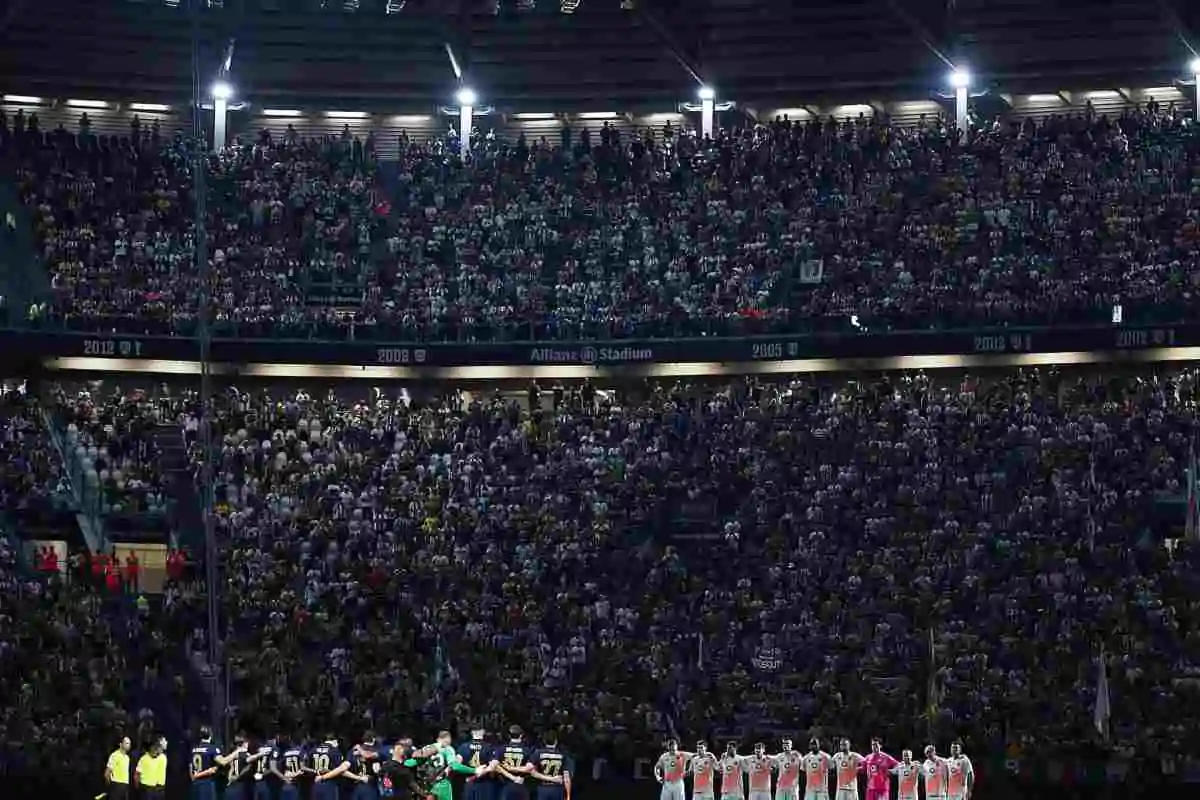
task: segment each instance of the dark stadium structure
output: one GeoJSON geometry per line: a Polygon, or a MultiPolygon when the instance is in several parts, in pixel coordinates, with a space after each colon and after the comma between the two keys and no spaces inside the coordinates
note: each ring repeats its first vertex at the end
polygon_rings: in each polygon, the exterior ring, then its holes
{"type": "MultiPolygon", "coordinates": [[[[349,10],[337,2],[207,2],[200,19],[201,65],[215,71],[229,38],[237,41],[235,72],[241,92],[260,105],[424,111],[449,100],[453,83],[444,49],[454,46],[468,75],[487,102],[507,111],[583,110],[584,105],[633,110],[690,97],[689,71],[749,109],[921,98],[940,86],[949,61],[970,64],[985,87],[1016,94],[1172,85],[1192,55],[1185,44],[1200,19],[1193,5],[1117,0],[1113,2],[1014,0],[850,0],[833,4],[808,0],[586,0],[573,15],[544,0],[530,13],[519,13],[505,0],[498,15],[471,0],[409,4],[392,14],[381,0],[361,0],[349,10]]],[[[22,1],[10,5],[3,18],[0,70],[7,91],[32,95],[175,103],[190,97],[192,54],[188,3],[122,2],[94,3],[71,0],[51,4],[22,1]]]]}

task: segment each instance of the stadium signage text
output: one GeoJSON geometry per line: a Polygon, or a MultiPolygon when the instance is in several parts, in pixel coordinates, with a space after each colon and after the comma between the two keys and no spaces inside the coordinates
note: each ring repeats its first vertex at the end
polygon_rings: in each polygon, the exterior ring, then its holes
{"type": "MultiPolygon", "coordinates": [[[[1167,326],[1067,326],[1047,328],[824,334],[784,336],[691,338],[546,344],[528,342],[395,344],[377,341],[260,340],[214,337],[211,341],[211,357],[215,363],[386,366],[443,368],[481,366],[610,366],[668,363],[747,363],[809,359],[883,359],[909,357],[1042,354],[1047,353],[1151,351],[1156,348],[1200,347],[1200,323],[1167,326]]],[[[48,358],[139,359],[194,362],[200,356],[197,340],[184,337],[84,334],[59,331],[0,329],[0,349],[10,361],[21,357],[48,358]]]]}
{"type": "Polygon", "coordinates": [[[540,348],[533,348],[530,352],[528,363],[535,364],[545,363],[550,364],[582,364],[636,362],[655,362],[654,350],[649,347],[628,346],[614,347],[600,347],[584,346],[576,349],[567,349],[546,347],[540,348]]]}

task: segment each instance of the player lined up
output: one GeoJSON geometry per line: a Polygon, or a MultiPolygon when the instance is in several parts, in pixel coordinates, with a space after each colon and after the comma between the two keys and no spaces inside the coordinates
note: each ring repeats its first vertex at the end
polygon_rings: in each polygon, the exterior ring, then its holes
{"type": "Polygon", "coordinates": [[[465,800],[526,800],[525,781],[532,781],[536,800],[570,800],[573,760],[559,748],[556,735],[547,733],[540,748],[524,745],[521,728],[513,726],[504,745],[487,744],[484,729],[474,729],[470,741],[453,748],[450,732],[442,731],[435,742],[417,749],[410,738],[401,738],[392,745],[383,744],[370,731],[346,754],[333,734],[310,746],[282,737],[252,748],[244,735],[236,736],[232,750],[224,755],[213,742],[210,728],[201,728],[199,743],[190,752],[191,800],[217,800],[217,777],[225,778],[224,800],[274,800],[300,800],[300,782],[311,783],[311,800],[374,800],[413,794],[389,779],[399,768],[420,769],[424,789],[419,800],[454,800],[449,777],[453,772],[469,776],[465,800]],[[342,793],[343,786],[353,792],[342,793]]]}
{"type": "Polygon", "coordinates": [[[866,777],[866,800],[890,800],[892,777],[896,778],[898,800],[918,800],[918,786],[924,782],[926,800],[969,800],[974,786],[974,768],[957,741],[951,745],[949,758],[939,757],[933,744],[925,748],[923,762],[914,762],[912,750],[904,749],[899,760],[883,751],[881,739],[872,739],[870,755],[865,756],[853,751],[849,739],[840,739],[838,751],[832,755],[822,750],[818,738],[810,739],[806,754],[794,750],[792,740],[784,738],[778,754],[768,755],[764,743],[755,744],[753,755],[738,755],[736,743],[729,743],[723,756],[717,757],[701,742],[696,745],[695,752],[680,751],[676,740],[670,740],[654,767],[655,778],[662,784],[661,800],[685,800],[685,777],[692,775],[692,800],[718,800],[716,788],[719,775],[719,800],[747,800],[746,786],[748,782],[748,800],[772,800],[772,775],[777,776],[774,785],[774,800],[800,800],[800,775],[804,775],[804,800],[830,800],[831,778],[833,785],[833,800],[859,800],[859,775],[866,777]]]}

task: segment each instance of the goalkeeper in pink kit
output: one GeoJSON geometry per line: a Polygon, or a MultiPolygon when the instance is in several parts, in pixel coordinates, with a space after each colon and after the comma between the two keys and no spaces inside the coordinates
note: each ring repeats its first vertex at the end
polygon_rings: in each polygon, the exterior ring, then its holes
{"type": "Polygon", "coordinates": [[[899,764],[897,760],[882,750],[881,740],[876,737],[871,739],[871,753],[864,759],[863,770],[866,775],[866,800],[888,800],[890,793],[890,771],[899,764]]]}

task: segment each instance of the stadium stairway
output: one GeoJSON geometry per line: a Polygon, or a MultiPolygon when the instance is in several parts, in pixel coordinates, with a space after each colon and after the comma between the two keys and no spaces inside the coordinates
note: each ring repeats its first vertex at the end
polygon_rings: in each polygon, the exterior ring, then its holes
{"type": "Polygon", "coordinates": [[[49,434],[55,450],[63,465],[70,487],[77,523],[89,550],[94,553],[108,550],[109,543],[100,512],[99,495],[96,487],[89,485],[87,472],[74,442],[69,441],[65,433],[51,414],[39,406],[42,425],[49,434]]]}
{"type": "Polygon", "coordinates": [[[201,500],[196,485],[182,430],[177,424],[160,424],[152,432],[152,441],[158,447],[160,472],[166,479],[171,502],[171,523],[173,543],[187,548],[194,553],[204,553],[204,526],[201,500]]]}

